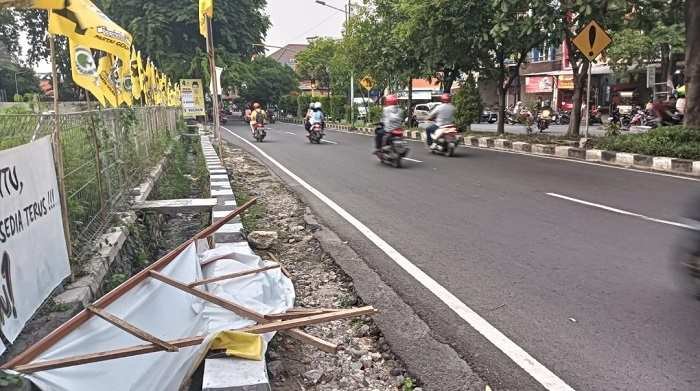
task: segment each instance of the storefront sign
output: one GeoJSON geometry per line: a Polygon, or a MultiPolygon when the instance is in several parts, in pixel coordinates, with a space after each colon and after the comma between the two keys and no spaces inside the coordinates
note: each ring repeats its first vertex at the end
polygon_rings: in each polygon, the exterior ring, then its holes
{"type": "Polygon", "coordinates": [[[559,75],[558,80],[558,89],[573,90],[574,88],[574,80],[573,75],[559,75]]]}
{"type": "Polygon", "coordinates": [[[553,90],[553,81],[551,76],[533,76],[531,77],[526,77],[526,93],[551,93],[553,90]]]}
{"type": "MultiPolygon", "coordinates": [[[[71,273],[63,227],[60,202],[50,137],[48,136],[37,141],[0,152],[0,325],[3,333],[10,342],[14,341],[26,323],[57,285],[71,273]]],[[[0,343],[0,351],[4,348],[0,343]]]]}

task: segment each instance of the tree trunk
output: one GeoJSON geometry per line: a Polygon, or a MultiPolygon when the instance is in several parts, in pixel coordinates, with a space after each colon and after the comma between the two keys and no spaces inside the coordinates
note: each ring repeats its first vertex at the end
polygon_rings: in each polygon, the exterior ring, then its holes
{"type": "MultiPolygon", "coordinates": [[[[669,78],[669,73],[671,76],[672,81],[672,74],[670,60],[670,48],[666,47],[661,49],[661,71],[662,77],[666,84],[668,84],[669,78]]],[[[666,100],[669,100],[672,95],[668,94],[666,96],[666,100]]],[[[652,86],[652,91],[656,91],[656,86],[652,86]]],[[[671,87],[666,87],[669,92],[671,87]]]]}
{"type": "Polygon", "coordinates": [[[686,1],[686,52],[685,63],[686,93],[685,126],[700,130],[700,2],[696,1],[686,1]]]}
{"type": "MultiPolygon", "coordinates": [[[[505,134],[504,127],[505,123],[506,103],[506,97],[507,89],[500,86],[496,89],[498,90],[499,106],[499,111],[497,121],[497,134],[505,134]]],[[[503,81],[501,77],[501,82],[503,81]]]]}
{"type": "MultiPolygon", "coordinates": [[[[568,132],[567,135],[575,137],[579,137],[582,118],[582,109],[581,105],[585,102],[584,91],[587,84],[587,79],[590,63],[588,60],[582,60],[581,71],[575,76],[574,80],[573,105],[568,132]]],[[[590,110],[588,106],[585,109],[590,110]]]]}
{"type": "Polygon", "coordinates": [[[412,81],[412,77],[409,77],[408,84],[408,93],[407,106],[408,126],[409,128],[413,127],[412,98],[413,92],[412,81]]]}

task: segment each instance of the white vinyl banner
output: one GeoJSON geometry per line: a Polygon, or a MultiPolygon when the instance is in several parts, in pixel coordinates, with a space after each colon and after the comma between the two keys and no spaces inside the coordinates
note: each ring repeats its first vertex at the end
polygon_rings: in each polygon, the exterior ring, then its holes
{"type": "Polygon", "coordinates": [[[63,229],[58,187],[50,138],[47,136],[37,141],[0,152],[0,323],[2,332],[9,341],[13,342],[40,305],[58,284],[71,273],[63,229]]]}

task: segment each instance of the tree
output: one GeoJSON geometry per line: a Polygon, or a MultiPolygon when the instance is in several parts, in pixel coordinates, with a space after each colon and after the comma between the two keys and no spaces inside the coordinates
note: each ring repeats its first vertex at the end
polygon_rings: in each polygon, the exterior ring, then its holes
{"type": "Polygon", "coordinates": [[[339,44],[333,38],[317,38],[307,48],[297,54],[296,58],[296,70],[298,74],[302,79],[313,80],[318,87],[325,88],[330,88],[331,76],[330,65],[337,52],[339,44]]]}
{"type": "Polygon", "coordinates": [[[249,62],[240,61],[226,68],[222,77],[224,85],[238,87],[240,92],[240,96],[248,102],[255,101],[259,102],[265,105],[280,103],[282,97],[291,93],[298,89],[298,78],[292,69],[275,61],[267,57],[260,56],[249,62]]]}
{"type": "Polygon", "coordinates": [[[519,76],[520,66],[526,61],[531,50],[555,39],[557,35],[551,35],[556,27],[556,13],[550,0],[529,1],[525,6],[520,0],[503,0],[491,2],[492,8],[489,13],[491,17],[488,31],[483,33],[487,50],[483,66],[487,74],[495,76],[499,101],[499,110],[497,131],[500,135],[504,132],[506,101],[506,95],[512,84],[519,76]]]}
{"type": "Polygon", "coordinates": [[[454,95],[454,104],[456,108],[455,119],[457,126],[463,130],[469,130],[472,123],[477,122],[481,113],[482,107],[482,101],[474,77],[470,74],[467,78],[462,88],[454,95]]]}
{"type": "Polygon", "coordinates": [[[700,129],[700,4],[696,1],[688,1],[686,4],[686,39],[687,45],[685,58],[686,66],[685,74],[686,84],[686,96],[687,100],[685,118],[685,125],[690,128],[696,129],[700,129]]]}

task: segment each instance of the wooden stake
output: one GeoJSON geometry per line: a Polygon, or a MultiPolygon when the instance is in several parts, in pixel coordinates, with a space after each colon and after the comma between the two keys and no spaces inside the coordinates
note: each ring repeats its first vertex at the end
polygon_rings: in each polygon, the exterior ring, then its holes
{"type": "MultiPolygon", "coordinates": [[[[93,305],[98,308],[105,308],[135,286],[148,277],[151,270],[160,270],[171,262],[192,243],[199,239],[206,237],[219,229],[230,220],[244,211],[256,202],[256,198],[253,198],[224,217],[198,233],[192,238],[188,240],[123,283],[97,300],[93,305]]],[[[93,315],[89,311],[83,310],[65,323],[61,325],[53,331],[23,352],[11,359],[1,367],[5,369],[28,363],[52,346],[66,335],[89,319],[93,315]]]]}
{"type": "Polygon", "coordinates": [[[336,309],[329,309],[320,308],[316,309],[302,309],[295,312],[293,308],[284,313],[272,314],[265,315],[265,318],[269,320],[286,320],[304,317],[313,315],[317,315],[330,313],[339,311],[336,309]]]}
{"type": "Polygon", "coordinates": [[[192,288],[185,284],[170,278],[154,270],[150,270],[150,276],[160,281],[193,295],[229,310],[240,316],[260,322],[266,321],[263,315],[255,311],[239,305],[235,303],[210,294],[203,291],[192,288]]]}
{"type": "Polygon", "coordinates": [[[299,329],[293,329],[282,332],[290,337],[311,345],[327,353],[336,353],[338,350],[338,345],[332,343],[304,332],[299,329]]]}
{"type": "Polygon", "coordinates": [[[194,287],[214,282],[230,279],[232,279],[253,274],[264,272],[268,270],[276,269],[281,266],[278,264],[257,269],[249,270],[241,272],[227,274],[197,281],[192,283],[188,284],[189,287],[194,287]]]}
{"type": "MultiPolygon", "coordinates": [[[[159,345],[152,344],[146,344],[76,356],[10,367],[16,371],[24,373],[29,373],[73,366],[150,353],[162,351],[159,345]]],[[[352,309],[340,310],[333,313],[311,316],[305,318],[262,324],[240,329],[239,331],[261,334],[274,331],[290,330],[308,325],[348,318],[374,314],[378,311],[370,306],[352,309]]],[[[202,336],[191,337],[168,341],[168,343],[179,348],[183,348],[201,344],[206,337],[202,336]]]]}
{"type": "Polygon", "coordinates": [[[147,342],[150,342],[161,347],[163,350],[171,352],[177,352],[179,349],[175,346],[164,341],[140,329],[124,320],[94,306],[88,306],[87,310],[115,326],[147,342]]]}

